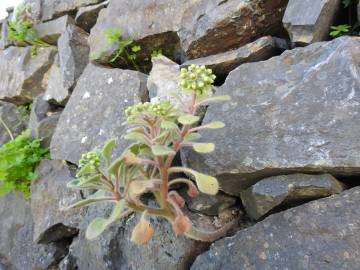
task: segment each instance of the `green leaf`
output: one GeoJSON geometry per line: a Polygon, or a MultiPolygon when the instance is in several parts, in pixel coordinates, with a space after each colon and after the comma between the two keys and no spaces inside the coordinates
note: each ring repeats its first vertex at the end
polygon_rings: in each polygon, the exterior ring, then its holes
{"type": "Polygon", "coordinates": [[[124,162],[124,157],[123,155],[117,159],[110,165],[108,169],[108,173],[116,176],[118,175],[118,172],[120,167],[124,162]]]}
{"type": "Polygon", "coordinates": [[[179,123],[183,124],[184,125],[191,125],[199,121],[200,118],[198,116],[190,115],[183,115],[178,118],[179,123]]]}
{"type": "Polygon", "coordinates": [[[91,163],[87,164],[81,168],[80,169],[77,173],[77,177],[82,177],[80,176],[88,175],[94,172],[94,167],[91,163]]]}
{"type": "Polygon", "coordinates": [[[174,155],[176,154],[174,150],[166,146],[160,145],[155,145],[151,147],[152,152],[155,156],[159,156],[174,155]]]}
{"type": "Polygon", "coordinates": [[[124,137],[124,139],[128,140],[132,140],[144,143],[148,143],[147,137],[142,133],[138,132],[131,132],[127,133],[124,137]]]}
{"type": "Polygon", "coordinates": [[[7,194],[15,189],[15,185],[14,183],[4,182],[0,182],[0,196],[3,196],[7,194]]]}
{"type": "Polygon", "coordinates": [[[117,140],[115,139],[111,139],[107,141],[102,149],[102,155],[105,160],[108,163],[106,164],[110,164],[110,156],[113,149],[115,145],[117,140]]]}
{"type": "Polygon", "coordinates": [[[195,143],[193,144],[193,148],[196,152],[203,153],[209,153],[214,151],[215,147],[216,146],[212,143],[195,143]]]}
{"type": "Polygon", "coordinates": [[[209,104],[207,103],[223,102],[230,101],[231,99],[231,97],[227,95],[223,95],[221,96],[215,96],[202,99],[197,102],[202,103],[204,103],[209,104]]]}
{"type": "Polygon", "coordinates": [[[201,138],[202,137],[200,133],[189,133],[185,135],[184,139],[187,141],[193,141],[201,138]]]}
{"type": "Polygon", "coordinates": [[[119,201],[115,204],[115,206],[108,220],[108,225],[109,225],[117,220],[121,218],[121,216],[123,213],[125,209],[126,205],[126,201],[124,199],[119,201]]]}
{"type": "Polygon", "coordinates": [[[141,46],[137,45],[134,46],[130,49],[135,53],[140,51],[141,50],[141,46]]]}
{"type": "Polygon", "coordinates": [[[89,225],[86,231],[85,235],[87,239],[91,240],[96,238],[99,236],[104,232],[108,225],[106,219],[97,217],[99,218],[95,218],[89,225]]]}
{"type": "Polygon", "coordinates": [[[161,123],[161,128],[168,130],[171,129],[175,129],[179,126],[175,123],[170,121],[163,120],[161,123]]]}
{"type": "Polygon", "coordinates": [[[203,174],[193,171],[194,176],[198,187],[201,192],[207,194],[212,195],[216,195],[218,192],[219,188],[219,184],[216,178],[213,177],[208,175],[203,174]]]}
{"type": "Polygon", "coordinates": [[[97,192],[91,195],[86,199],[79,201],[63,209],[66,210],[80,208],[86,206],[102,201],[107,201],[105,200],[111,201],[113,198],[110,196],[109,196],[108,192],[102,191],[97,191],[97,192]]]}
{"type": "Polygon", "coordinates": [[[216,122],[212,122],[202,126],[202,127],[210,129],[219,129],[225,127],[225,124],[224,123],[219,121],[214,121],[216,122]]]}

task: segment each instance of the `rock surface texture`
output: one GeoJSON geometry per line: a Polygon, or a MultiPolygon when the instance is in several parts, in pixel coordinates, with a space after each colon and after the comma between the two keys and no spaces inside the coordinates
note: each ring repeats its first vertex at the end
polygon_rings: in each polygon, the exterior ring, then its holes
{"type": "Polygon", "coordinates": [[[271,216],[250,228],[238,232],[235,236],[215,242],[208,251],[197,258],[191,269],[196,270],[204,269],[209,270],[225,269],[229,270],[242,269],[252,269],[256,270],[289,269],[306,270],[311,269],[346,270],[359,268],[360,262],[360,236],[359,232],[360,216],[358,205],[360,201],[360,188],[355,188],[341,194],[309,203],[271,216]]]}
{"type": "MultiPolygon", "coordinates": [[[[128,107],[141,101],[146,101],[148,98],[146,90],[146,76],[137,72],[124,70],[103,68],[89,64],[80,78],[68,103],[61,116],[56,130],[51,143],[51,154],[53,159],[62,159],[70,162],[76,164],[80,158],[81,154],[102,146],[106,140],[114,138],[121,138],[124,128],[121,124],[125,121],[124,110],[128,107]]],[[[125,145],[124,140],[119,140],[115,153],[118,154],[125,145]]]]}
{"type": "Polygon", "coordinates": [[[29,102],[38,95],[45,91],[47,83],[47,77],[46,75],[53,61],[56,50],[55,48],[39,48],[36,57],[32,58],[29,46],[25,48],[11,47],[3,51],[0,51],[0,99],[6,100],[20,104],[29,102]]]}
{"type": "MultiPolygon", "coordinates": [[[[11,103],[5,102],[0,101],[0,115],[1,119],[10,131],[14,137],[18,136],[26,127],[26,122],[23,121],[21,113],[15,105],[11,103]]],[[[11,139],[10,135],[3,125],[4,124],[0,123],[0,145],[1,145],[7,142],[11,139]]]]}
{"type": "Polygon", "coordinates": [[[231,96],[231,101],[223,104],[210,106],[205,116],[204,123],[221,120],[227,125],[223,131],[203,132],[203,140],[214,142],[218,146],[213,153],[201,156],[194,153],[189,154],[183,160],[193,168],[218,176],[222,189],[230,194],[239,195],[240,191],[247,188],[258,180],[267,176],[291,172],[327,172],[343,175],[360,174],[360,162],[359,158],[360,144],[358,137],[360,130],[360,77],[357,71],[360,61],[360,38],[343,37],[330,42],[319,43],[285,52],[281,56],[272,58],[264,62],[245,64],[230,73],[224,85],[216,90],[219,95],[227,94],[231,96]]]}
{"type": "Polygon", "coordinates": [[[260,181],[245,191],[241,192],[241,199],[248,214],[254,219],[258,219],[260,218],[276,207],[304,202],[314,199],[325,197],[339,193],[343,190],[343,186],[340,182],[330,175],[326,174],[322,175],[291,174],[291,175],[276,176],[264,179],[260,181]]]}
{"type": "Polygon", "coordinates": [[[295,42],[305,44],[326,40],[328,37],[330,27],[334,21],[335,16],[339,9],[341,4],[341,0],[306,0],[302,1],[294,0],[290,0],[284,15],[283,23],[288,32],[292,42],[295,42]]]}

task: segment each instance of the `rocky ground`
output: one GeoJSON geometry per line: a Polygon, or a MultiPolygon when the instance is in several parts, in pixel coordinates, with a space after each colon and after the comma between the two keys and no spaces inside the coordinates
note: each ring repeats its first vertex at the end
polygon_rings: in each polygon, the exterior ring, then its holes
{"type": "MultiPolygon", "coordinates": [[[[0,270],[58,269],[63,270],[99,270],[142,269],[147,270],[188,269],[351,270],[360,269],[360,188],[360,64],[360,36],[329,37],[330,26],[344,22],[349,13],[352,21],[356,21],[356,1],[345,9],[341,0],[274,0],[270,1],[256,0],[131,0],[26,0],[32,7],[32,16],[37,20],[36,29],[39,37],[53,46],[38,49],[36,57],[31,57],[31,46],[16,46],[7,40],[8,25],[15,13],[9,8],[9,16],[0,23],[0,114],[15,136],[28,127],[33,137],[43,139],[42,144],[50,149],[52,160],[43,160],[38,167],[39,178],[31,184],[32,195],[29,201],[15,191],[0,199],[0,270]],[[217,76],[215,94],[231,96],[231,102],[209,106],[203,113],[203,123],[222,120],[227,126],[221,131],[202,132],[202,140],[214,142],[218,147],[212,154],[201,155],[192,151],[182,151],[179,163],[217,177],[222,191],[214,197],[203,195],[186,203],[189,213],[200,227],[219,228],[233,215],[239,216],[239,225],[229,232],[229,236],[212,243],[204,243],[173,235],[170,224],[160,219],[152,220],[157,232],[147,246],[138,246],[128,241],[137,216],[115,223],[96,240],[90,241],[84,237],[86,227],[95,217],[107,215],[112,209],[106,204],[65,212],[61,208],[87,195],[66,188],[66,183],[74,177],[80,154],[101,146],[108,139],[123,136],[124,109],[134,104],[155,99],[171,99],[169,92],[180,92],[178,85],[180,69],[192,64],[207,65],[217,76]],[[117,48],[109,45],[104,31],[110,28],[121,28],[123,37],[131,39],[142,48],[134,66],[111,60],[117,48]],[[24,118],[18,106],[33,103],[29,120],[24,118]],[[163,55],[151,58],[150,53],[160,49],[163,55]]],[[[10,141],[7,131],[0,125],[0,145],[10,141]]],[[[115,150],[115,155],[120,154],[126,143],[120,143],[115,150]]]]}

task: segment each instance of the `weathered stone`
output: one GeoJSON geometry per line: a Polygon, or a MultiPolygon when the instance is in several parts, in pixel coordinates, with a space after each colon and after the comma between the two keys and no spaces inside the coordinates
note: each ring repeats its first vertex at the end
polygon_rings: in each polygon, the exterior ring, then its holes
{"type": "Polygon", "coordinates": [[[160,56],[152,58],[152,62],[153,66],[148,78],[147,85],[149,92],[150,99],[153,101],[158,100],[169,100],[177,107],[182,107],[179,101],[170,94],[174,93],[180,96],[186,101],[191,102],[191,97],[183,92],[178,85],[180,77],[180,66],[176,63],[172,61],[164,56],[160,56]]]}
{"type": "Polygon", "coordinates": [[[224,52],[244,45],[257,38],[274,33],[281,28],[281,19],[288,0],[261,1],[261,0],[248,1],[244,0],[232,0],[228,1],[218,0],[211,1],[201,0],[195,3],[186,11],[182,21],[182,26],[179,32],[183,50],[190,59],[199,58],[224,52]]]}
{"type": "MultiPolygon", "coordinates": [[[[120,138],[123,134],[124,128],[121,124],[125,121],[125,116],[124,111],[127,107],[139,102],[148,100],[148,95],[146,89],[146,76],[138,72],[125,70],[102,68],[89,64],[80,78],[61,116],[55,133],[51,143],[51,152],[52,158],[66,160],[76,164],[83,153],[89,151],[97,147],[102,147],[106,140],[113,138],[120,138]]],[[[113,154],[119,154],[119,151],[124,148],[125,144],[124,140],[119,140],[113,154]]]]}
{"type": "Polygon", "coordinates": [[[224,210],[229,208],[235,204],[237,200],[233,197],[228,196],[223,194],[218,194],[214,196],[209,195],[201,193],[195,198],[193,198],[186,200],[187,205],[189,209],[189,210],[211,216],[215,216],[218,215],[224,210]]]}
{"type": "Polygon", "coordinates": [[[91,50],[90,54],[92,60],[101,63],[107,64],[109,60],[116,50],[116,46],[109,46],[105,32],[109,28],[116,28],[122,30],[124,39],[130,38],[142,47],[141,51],[138,55],[139,59],[149,59],[150,55],[153,50],[161,49],[163,54],[172,59],[179,59],[181,54],[180,43],[177,33],[181,26],[181,20],[186,9],[196,1],[192,0],[187,1],[177,0],[160,0],[156,1],[152,0],[135,0],[131,1],[123,0],[109,1],[108,8],[101,10],[96,25],[92,28],[89,40],[91,50]]]}
{"type": "Polygon", "coordinates": [[[49,148],[51,139],[56,127],[60,114],[59,108],[56,108],[45,100],[43,94],[34,99],[30,116],[30,120],[28,125],[28,129],[29,129],[31,133],[31,137],[34,138],[41,139],[41,146],[44,148],[49,148]]]}
{"type": "Polygon", "coordinates": [[[75,14],[77,10],[81,7],[99,3],[105,0],[43,0],[42,5],[42,18],[44,21],[49,20],[56,18],[65,14],[75,14]]]}
{"type": "Polygon", "coordinates": [[[78,79],[89,62],[89,47],[87,41],[88,34],[85,31],[78,27],[73,25],[69,25],[60,37],[58,41],[58,50],[59,52],[50,71],[48,87],[44,98],[50,102],[62,105],[65,105],[70,95],[70,94],[78,79]]]}
{"type": "Polygon", "coordinates": [[[12,19],[14,13],[14,9],[13,8],[9,8],[6,10],[8,14],[5,19],[0,20],[0,50],[3,50],[11,45],[11,41],[10,43],[7,39],[8,33],[8,24],[12,19]]]}
{"type": "MultiPolygon", "coordinates": [[[[111,209],[108,204],[100,204],[98,205],[89,207],[86,216],[82,222],[79,237],[70,248],[70,254],[76,258],[78,268],[91,270],[120,269],[155,270],[165,270],[169,269],[180,270],[188,269],[196,256],[205,250],[209,244],[192,240],[182,236],[175,236],[169,223],[163,219],[155,218],[151,220],[151,224],[155,231],[153,238],[147,245],[137,245],[130,242],[131,232],[139,220],[140,215],[132,216],[126,220],[118,221],[111,226],[98,238],[92,241],[87,240],[83,237],[88,224],[95,218],[108,215],[111,209]]],[[[211,223],[213,219],[208,217],[201,217],[200,220],[193,223],[197,224],[200,222],[204,229],[215,229],[211,223]]]]}
{"type": "Polygon", "coordinates": [[[25,0],[22,2],[26,5],[30,5],[31,7],[30,14],[31,12],[31,18],[37,22],[39,22],[41,21],[42,5],[42,0],[25,0]]]}
{"type": "Polygon", "coordinates": [[[299,203],[328,196],[339,193],[343,191],[343,185],[332,176],[328,174],[320,175],[292,174],[290,175],[276,176],[264,179],[260,181],[245,191],[241,192],[241,197],[244,207],[251,218],[258,219],[268,213],[276,207],[295,203],[299,203]]]}
{"type": "Polygon", "coordinates": [[[74,25],[75,23],[74,19],[71,17],[67,15],[66,15],[52,21],[41,23],[36,25],[35,28],[39,37],[40,38],[44,41],[48,43],[53,45],[57,45],[57,42],[61,35],[65,32],[69,25],[74,25]]]}
{"type": "Polygon", "coordinates": [[[329,0],[325,1],[319,0],[306,0],[302,1],[294,0],[290,0],[286,9],[285,14],[283,19],[283,23],[289,34],[292,41],[297,43],[306,44],[325,40],[328,38],[329,30],[339,9],[341,4],[341,0],[329,0]]]}
{"type": "Polygon", "coordinates": [[[0,213],[1,217],[0,222],[0,262],[5,265],[5,269],[23,270],[34,269],[53,269],[61,260],[67,252],[68,247],[66,243],[59,243],[48,245],[38,245],[33,243],[33,223],[29,203],[25,201],[21,193],[12,192],[4,197],[0,197],[0,213]]]}
{"type": "MultiPolygon", "coordinates": [[[[14,104],[9,103],[0,101],[0,120],[2,120],[15,138],[17,136],[26,128],[26,124],[23,120],[20,112],[14,104]]],[[[0,125],[0,145],[4,144],[10,140],[11,139],[10,135],[1,122],[0,125]]]]}
{"type": "Polygon", "coordinates": [[[62,77],[59,58],[58,54],[55,58],[54,63],[51,67],[49,74],[48,84],[44,95],[44,100],[54,104],[65,105],[70,95],[69,89],[65,86],[64,85],[64,78],[62,77]]]}
{"type": "Polygon", "coordinates": [[[37,57],[31,57],[30,47],[23,48],[15,47],[11,47],[3,51],[0,51],[0,99],[7,100],[21,104],[29,102],[45,90],[47,83],[47,73],[52,64],[56,49],[51,47],[49,48],[37,48],[37,57]]]}
{"type": "Polygon", "coordinates": [[[360,236],[359,232],[360,216],[360,210],[358,206],[360,202],[360,188],[354,188],[338,195],[312,202],[271,216],[251,227],[238,232],[235,236],[215,242],[208,251],[197,258],[191,269],[196,270],[204,269],[208,270],[223,269],[231,270],[240,269],[268,270],[273,269],[295,269],[300,270],[317,269],[340,270],[360,268],[360,236]]]}
{"type": "Polygon", "coordinates": [[[231,71],[240,65],[244,63],[255,62],[266,60],[278,54],[289,47],[286,41],[278,38],[274,38],[270,36],[266,36],[261,38],[238,49],[219,54],[213,55],[206,57],[190,60],[182,64],[182,66],[186,67],[192,64],[199,65],[204,65],[213,70],[214,74],[221,76],[225,76],[231,71]]]}
{"type": "Polygon", "coordinates": [[[109,0],[99,4],[80,8],[78,12],[77,13],[75,20],[77,25],[86,31],[89,32],[96,23],[100,10],[107,7],[109,3],[109,0]]]}
{"type": "Polygon", "coordinates": [[[34,242],[45,244],[57,241],[64,238],[72,237],[78,233],[78,224],[84,211],[76,209],[67,211],[63,211],[62,209],[82,199],[79,191],[72,190],[66,187],[66,184],[73,179],[72,173],[64,161],[54,160],[42,160],[38,168],[39,178],[31,184],[32,197],[31,204],[31,209],[35,224],[34,227],[34,242]]]}
{"type": "Polygon", "coordinates": [[[210,105],[203,123],[220,120],[227,124],[223,130],[202,132],[204,141],[214,142],[217,146],[213,153],[204,155],[192,153],[182,160],[202,172],[217,176],[224,191],[230,194],[238,195],[240,191],[247,188],[261,178],[293,172],[328,172],[335,175],[354,175],[360,173],[360,161],[359,157],[360,143],[358,136],[360,132],[360,77],[356,71],[360,62],[360,38],[342,37],[329,42],[319,43],[285,52],[280,56],[261,62],[242,65],[230,73],[224,85],[217,89],[217,95],[229,94],[232,99],[229,103],[210,105]]]}

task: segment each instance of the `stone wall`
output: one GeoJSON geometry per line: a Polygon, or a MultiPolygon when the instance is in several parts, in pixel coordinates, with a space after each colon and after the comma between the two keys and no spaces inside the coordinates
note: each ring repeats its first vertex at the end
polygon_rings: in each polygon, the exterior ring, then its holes
{"type": "MultiPolygon", "coordinates": [[[[356,23],[356,3],[344,8],[340,0],[287,1],[207,0],[24,0],[32,6],[31,13],[38,36],[51,46],[37,48],[35,57],[31,44],[16,44],[7,40],[8,24],[14,17],[14,9],[8,9],[9,16],[0,22],[0,114],[15,136],[29,127],[33,138],[42,138],[42,146],[50,148],[51,160],[43,160],[38,167],[38,178],[31,183],[32,197],[27,202],[20,193],[13,192],[0,199],[0,269],[29,270],[35,269],[86,270],[142,269],[147,270],[184,269],[360,269],[360,224],[358,207],[360,168],[360,40],[355,26],[345,37],[329,38],[330,26],[342,22],[350,15],[349,22],[356,23]],[[205,155],[188,150],[181,152],[179,163],[217,177],[222,191],[216,196],[203,195],[186,203],[187,210],[199,227],[220,228],[231,217],[237,217],[238,223],[229,236],[210,244],[175,236],[170,225],[160,218],[152,220],[156,233],[148,246],[137,246],[130,241],[131,229],[138,219],[137,215],[111,225],[98,239],[90,241],[85,238],[86,227],[94,217],[108,215],[112,208],[105,204],[67,212],[60,211],[63,207],[89,195],[68,189],[65,184],[74,178],[80,154],[101,146],[108,139],[123,136],[124,110],[129,106],[146,101],[171,99],[170,92],[182,94],[178,86],[180,68],[191,64],[204,65],[212,69],[217,76],[214,93],[231,95],[231,102],[211,105],[202,111],[203,123],[222,120],[227,126],[221,131],[201,132],[202,140],[214,142],[217,146],[213,153],[205,155]],[[120,29],[124,39],[130,39],[142,48],[134,63],[112,59],[118,48],[107,41],[107,29],[120,29]],[[32,103],[32,109],[29,120],[22,119],[19,106],[32,103]],[[152,52],[161,50],[161,56],[151,57],[152,52]]],[[[8,132],[0,124],[0,146],[9,141],[8,132]]],[[[122,142],[116,147],[114,157],[120,154],[126,145],[122,142]]]]}

